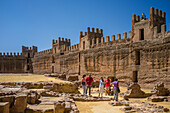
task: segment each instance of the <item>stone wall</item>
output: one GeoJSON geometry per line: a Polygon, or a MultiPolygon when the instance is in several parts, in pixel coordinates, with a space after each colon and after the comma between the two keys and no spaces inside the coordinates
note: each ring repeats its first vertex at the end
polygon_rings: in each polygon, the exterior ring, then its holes
{"type": "Polygon", "coordinates": [[[15,57],[11,56],[12,57],[8,56],[3,57],[5,56],[0,56],[0,73],[24,73],[26,70],[26,66],[27,62],[26,64],[27,60],[23,57],[19,56],[15,57]]]}

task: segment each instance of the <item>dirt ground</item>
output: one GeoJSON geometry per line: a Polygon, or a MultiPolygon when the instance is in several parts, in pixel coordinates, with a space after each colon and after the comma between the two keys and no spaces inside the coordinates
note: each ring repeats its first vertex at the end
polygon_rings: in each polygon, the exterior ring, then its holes
{"type": "MultiPolygon", "coordinates": [[[[81,113],[124,113],[120,110],[121,106],[112,106],[107,103],[110,101],[99,101],[97,102],[76,102],[76,104],[80,112],[81,113]]],[[[30,82],[45,81],[62,82],[66,82],[68,81],[59,80],[51,77],[39,76],[34,75],[22,76],[19,74],[14,74],[14,76],[9,76],[0,74],[0,82],[30,82]]],[[[43,109],[49,108],[53,108],[53,105],[49,105],[45,107],[43,106],[45,105],[38,105],[40,106],[33,105],[29,105],[30,108],[34,108],[34,107],[38,109],[39,108],[45,108],[43,109]]],[[[155,104],[161,105],[170,109],[170,102],[154,102],[154,103],[155,104]]],[[[96,91],[99,89],[97,88],[92,88],[92,95],[94,96],[98,96],[98,93],[96,91]]],[[[143,101],[147,101],[147,98],[141,98],[133,99],[133,98],[129,100],[132,101],[134,101],[139,100],[145,102],[143,101]]],[[[123,92],[124,92],[128,89],[125,87],[120,87],[120,91],[123,92]]],[[[149,92],[152,90],[150,89],[141,89],[145,92],[149,92]]],[[[54,100],[59,98],[44,98],[44,100],[47,99],[54,100]]],[[[79,88],[80,92],[82,93],[82,88],[79,88]]],[[[148,103],[153,103],[152,101],[148,103]]],[[[113,97],[111,96],[106,96],[109,97],[113,97]]],[[[120,98],[118,99],[123,99],[121,98],[120,98]]],[[[103,96],[105,96],[104,94],[103,96]]]]}
{"type": "Polygon", "coordinates": [[[42,81],[46,81],[61,82],[68,82],[66,81],[65,81],[57,79],[50,77],[43,76],[37,75],[39,76],[34,75],[36,76],[32,75],[22,75],[22,76],[19,74],[15,74],[14,76],[10,76],[10,74],[6,75],[2,75],[1,73],[0,78],[0,82],[33,82],[42,81]]]}

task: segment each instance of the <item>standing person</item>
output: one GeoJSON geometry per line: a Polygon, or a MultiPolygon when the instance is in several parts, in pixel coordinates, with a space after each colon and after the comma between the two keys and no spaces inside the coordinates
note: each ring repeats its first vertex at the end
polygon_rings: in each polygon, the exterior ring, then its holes
{"type": "Polygon", "coordinates": [[[105,95],[106,97],[108,93],[109,96],[110,90],[109,92],[110,88],[110,83],[111,81],[108,76],[107,79],[103,82],[105,82],[105,89],[106,87],[105,91],[105,95]]]}
{"type": "Polygon", "coordinates": [[[104,81],[103,77],[101,77],[99,83],[100,81],[99,86],[99,98],[101,93],[101,97],[103,97],[104,85],[104,81]]]}
{"type": "Polygon", "coordinates": [[[115,100],[115,98],[117,102],[118,100],[118,93],[120,92],[118,80],[116,77],[113,83],[114,87],[113,88],[114,95],[113,93],[113,100],[115,100]]]}
{"type": "Polygon", "coordinates": [[[82,85],[83,91],[83,95],[86,95],[87,86],[86,79],[86,77],[85,79],[86,75],[83,75],[81,83],[82,85]]]}
{"type": "MultiPolygon", "coordinates": [[[[93,79],[90,74],[86,79],[87,85],[87,90],[89,89],[89,96],[91,93],[91,87],[93,80],[93,79]]],[[[87,95],[87,91],[86,90],[86,92],[87,95]]]]}

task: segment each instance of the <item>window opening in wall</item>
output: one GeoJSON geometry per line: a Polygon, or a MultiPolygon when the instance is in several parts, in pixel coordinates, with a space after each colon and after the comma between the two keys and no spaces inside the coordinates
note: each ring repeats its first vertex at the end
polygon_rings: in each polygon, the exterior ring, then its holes
{"type": "Polygon", "coordinates": [[[135,65],[136,63],[136,65],[140,65],[140,51],[136,51],[135,53],[136,57],[135,65]]]}
{"type": "Polygon", "coordinates": [[[28,53],[28,58],[30,58],[30,53],[28,53]]]}
{"type": "Polygon", "coordinates": [[[83,41],[83,49],[85,49],[85,41],[83,41]]]}
{"type": "Polygon", "coordinates": [[[144,40],[144,29],[140,29],[140,40],[144,40]]]}
{"type": "Polygon", "coordinates": [[[27,70],[31,69],[30,68],[28,64],[27,66],[27,70]]]}
{"type": "Polygon", "coordinates": [[[64,55],[64,53],[60,53],[60,55],[64,55]]]}
{"type": "Polygon", "coordinates": [[[52,66],[52,73],[54,73],[54,66],[52,66]]]}
{"type": "Polygon", "coordinates": [[[136,83],[138,82],[138,71],[133,71],[133,75],[132,80],[135,84],[136,83]]]}
{"type": "Polygon", "coordinates": [[[90,45],[92,45],[92,37],[90,40],[90,45]]]}
{"type": "Polygon", "coordinates": [[[53,55],[52,58],[52,63],[55,63],[55,60],[53,55]]]}

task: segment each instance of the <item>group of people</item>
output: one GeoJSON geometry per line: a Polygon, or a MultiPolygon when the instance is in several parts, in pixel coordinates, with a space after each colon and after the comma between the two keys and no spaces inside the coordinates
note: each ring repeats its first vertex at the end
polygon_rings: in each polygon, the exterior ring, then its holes
{"type": "MultiPolygon", "coordinates": [[[[99,96],[103,97],[103,93],[105,88],[105,93],[106,97],[110,92],[110,89],[113,84],[113,94],[114,92],[113,96],[113,100],[119,101],[118,100],[118,93],[120,92],[118,80],[117,78],[114,78],[114,80],[111,84],[111,80],[108,76],[106,80],[102,79],[104,78],[102,76],[99,81],[99,95],[97,96],[101,97],[99,96]]],[[[89,90],[89,95],[91,95],[91,88],[93,81],[93,79],[90,74],[87,78],[86,75],[83,75],[81,83],[82,85],[83,91],[83,95],[87,95],[87,91],[89,90]]]]}

